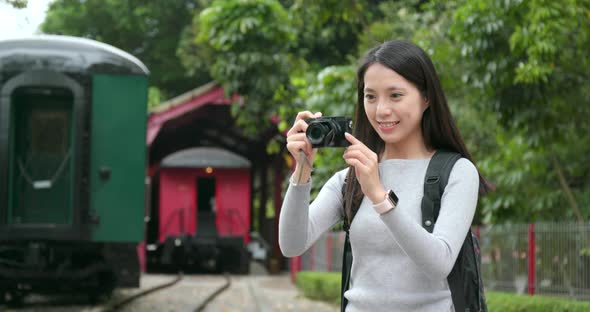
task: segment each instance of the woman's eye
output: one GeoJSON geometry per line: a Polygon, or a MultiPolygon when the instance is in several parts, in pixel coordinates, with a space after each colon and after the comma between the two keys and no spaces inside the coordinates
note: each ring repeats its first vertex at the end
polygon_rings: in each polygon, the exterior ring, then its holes
{"type": "Polygon", "coordinates": [[[370,100],[372,100],[376,97],[373,95],[369,94],[365,94],[365,99],[370,100]]]}
{"type": "Polygon", "coordinates": [[[400,93],[395,93],[391,94],[391,97],[394,98],[398,98],[402,96],[402,94],[400,93]]]}

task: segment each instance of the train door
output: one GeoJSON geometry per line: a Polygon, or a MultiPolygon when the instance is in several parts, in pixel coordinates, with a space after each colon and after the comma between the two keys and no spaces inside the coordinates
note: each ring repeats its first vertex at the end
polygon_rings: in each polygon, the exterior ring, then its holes
{"type": "Polygon", "coordinates": [[[70,225],[74,222],[72,189],[73,173],[73,155],[72,144],[75,133],[73,119],[74,96],[71,91],[65,88],[51,87],[22,87],[15,90],[12,97],[12,126],[10,130],[13,144],[9,153],[10,157],[9,190],[9,206],[7,218],[8,224],[51,224],[70,225]]]}
{"type": "Polygon", "coordinates": [[[208,237],[216,237],[218,233],[216,223],[216,219],[217,211],[215,194],[216,186],[216,179],[213,177],[198,177],[196,185],[197,185],[197,211],[196,215],[197,219],[197,227],[196,234],[201,237],[207,236],[208,237]]]}

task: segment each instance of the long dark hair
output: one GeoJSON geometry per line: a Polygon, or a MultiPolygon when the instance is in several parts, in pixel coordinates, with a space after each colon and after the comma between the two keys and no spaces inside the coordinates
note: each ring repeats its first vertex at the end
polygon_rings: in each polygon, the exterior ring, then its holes
{"type": "MultiPolygon", "coordinates": [[[[352,134],[378,155],[383,153],[385,144],[371,125],[366,115],[364,107],[364,78],[366,70],[373,64],[378,63],[391,69],[413,84],[429,102],[428,108],[424,111],[421,124],[424,141],[427,148],[433,150],[443,149],[456,152],[473,162],[472,157],[465,146],[451,113],[438,76],[431,60],[421,48],[411,42],[400,40],[392,40],[384,43],[368,51],[357,70],[357,102],[354,119],[355,126],[352,134]]],[[[364,195],[356,178],[354,167],[350,166],[344,188],[344,205],[349,224],[356,213],[364,195]]],[[[492,188],[491,184],[479,173],[480,183],[479,190],[481,195],[489,192],[492,188]]]]}

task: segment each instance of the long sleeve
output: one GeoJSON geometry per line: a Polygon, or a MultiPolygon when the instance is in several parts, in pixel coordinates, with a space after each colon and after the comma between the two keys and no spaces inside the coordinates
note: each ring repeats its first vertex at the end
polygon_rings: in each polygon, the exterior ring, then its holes
{"type": "Polygon", "coordinates": [[[329,179],[321,189],[314,201],[309,205],[310,199],[311,182],[304,184],[297,185],[290,183],[284,199],[279,218],[279,245],[283,254],[287,257],[294,257],[302,254],[318,239],[320,235],[328,230],[343,218],[342,207],[343,200],[341,190],[347,169],[338,172],[329,179]]]}
{"type": "Polygon", "coordinates": [[[443,195],[441,199],[441,205],[440,212],[432,233],[427,232],[419,223],[405,212],[413,209],[405,209],[405,204],[401,199],[397,208],[381,216],[381,218],[393,236],[394,240],[421,270],[431,279],[438,280],[446,278],[451,271],[473,219],[478,198],[479,178],[478,173],[474,165],[466,159],[460,159],[453,168],[443,195]]]}

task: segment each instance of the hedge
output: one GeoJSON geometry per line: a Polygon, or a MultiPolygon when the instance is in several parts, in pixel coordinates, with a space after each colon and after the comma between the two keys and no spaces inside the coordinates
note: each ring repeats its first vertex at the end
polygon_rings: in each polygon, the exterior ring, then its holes
{"type": "Polygon", "coordinates": [[[332,303],[339,304],[340,302],[341,278],[340,273],[313,272],[305,271],[297,272],[296,279],[296,287],[301,291],[302,291],[305,297],[316,300],[320,300],[332,303]]]}
{"type": "MultiPolygon", "coordinates": [[[[539,312],[586,312],[590,311],[590,302],[576,301],[560,298],[541,296],[542,295],[532,296],[488,291],[486,292],[488,308],[488,312],[528,312],[532,311],[539,312]]],[[[303,292],[304,296],[316,300],[320,300],[335,304],[339,304],[340,300],[340,273],[312,272],[302,271],[297,274],[296,279],[296,287],[303,292]]]]}

